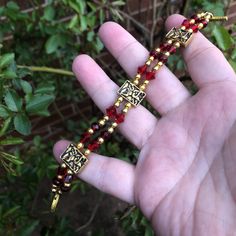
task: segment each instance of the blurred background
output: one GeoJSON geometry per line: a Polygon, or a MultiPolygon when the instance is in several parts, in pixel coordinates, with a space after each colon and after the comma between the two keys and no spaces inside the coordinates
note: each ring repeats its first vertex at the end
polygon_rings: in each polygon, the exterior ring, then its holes
{"type": "MultiPolygon", "coordinates": [[[[140,235],[149,236],[154,235],[149,223],[142,215],[138,209],[103,193],[77,179],[73,184],[72,191],[64,195],[55,214],[49,212],[51,180],[55,174],[57,166],[52,153],[53,144],[60,139],[69,139],[77,142],[81,134],[101,113],[77,82],[71,71],[71,66],[73,59],[77,54],[86,53],[93,57],[97,62],[115,82],[121,85],[127,76],[114,59],[104,48],[97,35],[98,27],[104,22],[110,20],[118,22],[149,49],[155,47],[165,36],[164,22],[168,16],[174,13],[178,13],[189,16],[202,10],[210,11],[218,15],[228,14],[230,20],[224,24],[220,23],[211,24],[203,32],[221,49],[236,71],[236,1],[182,0],[161,1],[157,0],[98,1],[72,0],[48,0],[10,1],[0,0],[0,235],[15,235],[19,236],[36,235],[48,236],[53,235],[62,235],[66,236],[75,235],[95,236],[112,235],[118,236],[129,235],[140,235]]],[[[121,134],[116,133],[111,140],[102,146],[100,153],[116,157],[135,164],[139,152],[123,138],[121,134]]],[[[189,89],[194,94],[197,90],[185,69],[185,65],[179,54],[171,57],[168,63],[170,68],[189,89]]],[[[148,103],[143,103],[149,110],[155,113],[148,103]]]]}

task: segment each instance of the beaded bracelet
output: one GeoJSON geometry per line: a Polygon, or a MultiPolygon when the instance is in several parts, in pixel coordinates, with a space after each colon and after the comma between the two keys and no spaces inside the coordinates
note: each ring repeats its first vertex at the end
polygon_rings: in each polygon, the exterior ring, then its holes
{"type": "Polygon", "coordinates": [[[73,175],[77,175],[88,162],[88,157],[91,152],[97,151],[102,143],[104,143],[114,131],[117,126],[125,120],[125,116],[131,107],[135,107],[139,105],[146,95],[144,91],[151,80],[155,79],[155,74],[167,61],[169,56],[175,53],[180,46],[186,47],[191,41],[193,34],[206,27],[209,21],[214,20],[228,20],[227,16],[217,17],[209,12],[203,12],[183,21],[180,27],[174,27],[166,34],[164,43],[154,50],[150,52],[150,56],[144,65],[138,67],[136,76],[132,82],[128,80],[119,88],[118,93],[119,96],[114,104],[106,109],[106,114],[96,123],[92,123],[91,127],[81,137],[80,142],[76,145],[70,144],[60,156],[62,163],[58,168],[57,175],[53,180],[52,190],[53,196],[51,207],[51,211],[54,212],[57,206],[61,194],[70,190],[72,179],[73,181],[73,175]]]}

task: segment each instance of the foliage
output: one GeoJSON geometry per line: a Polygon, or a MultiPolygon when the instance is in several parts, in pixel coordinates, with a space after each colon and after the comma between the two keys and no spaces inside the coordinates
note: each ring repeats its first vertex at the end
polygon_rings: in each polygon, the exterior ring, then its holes
{"type": "MultiPolygon", "coordinates": [[[[32,12],[22,12],[17,3],[9,0],[5,6],[0,7],[1,26],[0,31],[0,166],[0,198],[1,202],[0,209],[0,234],[27,236],[36,232],[42,235],[76,235],[72,216],[68,217],[57,215],[51,216],[49,212],[48,200],[50,196],[47,189],[55,172],[56,164],[51,156],[53,143],[45,143],[41,136],[32,137],[32,119],[36,117],[50,116],[50,107],[58,98],[65,97],[70,103],[75,103],[83,99],[85,94],[82,90],[73,89],[75,79],[70,70],[73,58],[80,52],[96,56],[104,48],[96,33],[99,26],[108,19],[119,21],[128,16],[121,11],[126,1],[114,1],[104,0],[100,1],[72,0],[49,0],[45,7],[38,5],[36,1],[28,1],[34,3],[32,12]]],[[[120,212],[126,217],[121,217],[120,222],[121,227],[127,235],[143,235],[147,236],[154,235],[148,221],[144,218],[139,210],[135,209],[131,211],[120,212]]],[[[235,40],[224,27],[219,24],[208,28],[207,32],[212,32],[212,39],[222,50],[236,71],[236,59],[235,40]]],[[[102,146],[101,153],[112,156],[122,156],[124,160],[136,163],[138,152],[121,137],[117,135],[113,137],[113,141],[102,146]]],[[[193,0],[191,8],[187,7],[186,15],[199,9],[211,10],[219,15],[223,14],[224,4],[220,1],[193,0]]],[[[87,121],[78,123],[68,120],[64,124],[76,142],[79,138],[78,130],[82,130],[88,126],[87,121]]],[[[170,60],[169,67],[174,70],[183,70],[184,64],[178,55],[170,60]]],[[[73,191],[79,187],[81,192],[86,192],[89,187],[80,181],[75,181],[73,191]]],[[[103,227],[87,235],[105,235],[103,227]]],[[[118,78],[123,77],[118,73],[118,78]]],[[[138,23],[132,18],[132,22],[138,23]]]]}

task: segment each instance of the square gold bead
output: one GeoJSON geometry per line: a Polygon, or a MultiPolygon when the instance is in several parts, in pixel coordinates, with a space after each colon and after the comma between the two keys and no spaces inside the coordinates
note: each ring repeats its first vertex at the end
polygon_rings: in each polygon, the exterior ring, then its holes
{"type": "Polygon", "coordinates": [[[123,97],[126,101],[130,102],[132,105],[137,106],[140,104],[146,95],[146,93],[140,90],[136,85],[132,83],[128,80],[127,79],[123,85],[122,85],[118,91],[118,94],[123,97]]]}
{"type": "Polygon", "coordinates": [[[66,165],[74,174],[78,174],[86,164],[87,164],[88,160],[79,150],[74,144],[70,144],[66,149],[61,155],[60,157],[66,165]]]}

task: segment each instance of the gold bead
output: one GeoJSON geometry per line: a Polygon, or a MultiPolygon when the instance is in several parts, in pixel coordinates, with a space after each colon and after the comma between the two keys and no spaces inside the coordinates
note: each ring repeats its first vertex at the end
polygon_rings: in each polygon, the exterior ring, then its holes
{"type": "Polygon", "coordinates": [[[118,100],[115,104],[116,107],[119,107],[120,106],[120,102],[118,100]]]}
{"type": "Polygon", "coordinates": [[[180,47],[180,43],[179,42],[175,42],[174,46],[178,48],[180,47]]]}
{"type": "Polygon", "coordinates": [[[170,53],[168,52],[163,53],[168,57],[170,56],[170,53]]]}
{"type": "Polygon", "coordinates": [[[201,14],[197,14],[197,17],[200,18],[201,18],[202,15],[201,14]]]}
{"type": "Polygon", "coordinates": [[[172,44],[173,42],[170,38],[167,42],[168,44],[172,44]]]}
{"type": "Polygon", "coordinates": [[[118,100],[119,102],[123,102],[123,97],[119,97],[118,100]]]}
{"type": "Polygon", "coordinates": [[[157,52],[161,52],[161,49],[160,48],[156,48],[155,51],[157,52]]]}
{"type": "Polygon", "coordinates": [[[104,143],[104,139],[100,137],[98,139],[99,144],[100,144],[104,143]]]}
{"type": "Polygon", "coordinates": [[[187,28],[185,26],[181,26],[181,29],[184,30],[187,28]]]}
{"type": "Polygon", "coordinates": [[[52,189],[57,189],[59,187],[54,184],[52,184],[52,189]]]}
{"type": "Polygon", "coordinates": [[[194,18],[193,20],[192,18],[189,22],[190,24],[194,24],[195,22],[194,18]]]}
{"type": "Polygon", "coordinates": [[[88,132],[91,134],[95,133],[94,132],[94,130],[90,128],[89,127],[88,132]]]}
{"type": "Polygon", "coordinates": [[[142,76],[138,73],[135,77],[138,79],[142,78],[140,77],[142,76]]]}
{"type": "Polygon", "coordinates": [[[119,125],[115,122],[112,123],[112,128],[115,128],[119,125]]]}
{"type": "Polygon", "coordinates": [[[128,112],[128,108],[124,108],[122,111],[124,112],[122,113],[127,113],[128,112]]]}
{"type": "Polygon", "coordinates": [[[62,168],[66,168],[67,167],[65,163],[62,163],[61,166],[62,168]]]}
{"type": "Polygon", "coordinates": [[[74,173],[70,170],[70,169],[66,172],[71,175],[74,173]]]}
{"type": "Polygon", "coordinates": [[[59,179],[62,179],[64,177],[61,175],[57,175],[58,180],[59,179]]]}
{"type": "Polygon", "coordinates": [[[109,118],[106,114],[104,117],[104,120],[108,121],[109,119],[109,118]]]}
{"type": "Polygon", "coordinates": [[[204,27],[203,23],[199,23],[198,26],[199,29],[202,29],[204,27]]]}
{"type": "Polygon", "coordinates": [[[163,62],[159,61],[158,64],[159,66],[163,66],[163,62]]]}
{"type": "Polygon", "coordinates": [[[83,146],[83,142],[82,144],[81,142],[77,144],[77,148],[79,149],[83,148],[84,144],[83,146]]]}
{"type": "Polygon", "coordinates": [[[148,60],[148,62],[147,60],[145,64],[149,66],[150,65],[152,61],[150,60],[148,60]]]}
{"type": "Polygon", "coordinates": [[[125,107],[130,108],[131,107],[131,103],[127,103],[126,102],[125,107]]]}
{"type": "Polygon", "coordinates": [[[150,55],[149,60],[153,61],[155,59],[153,58],[155,57],[151,56],[150,55]]]}
{"type": "Polygon", "coordinates": [[[188,32],[193,33],[193,29],[188,29],[188,32]]]}
{"type": "Polygon", "coordinates": [[[106,120],[103,119],[99,120],[99,124],[100,126],[104,126],[105,125],[105,121],[106,120]]]}
{"type": "Polygon", "coordinates": [[[145,80],[143,83],[146,85],[149,84],[150,81],[149,80],[145,80]]]}
{"type": "Polygon", "coordinates": [[[152,69],[156,71],[159,70],[160,66],[158,64],[152,69]]]}
{"type": "Polygon", "coordinates": [[[70,187],[72,185],[69,183],[64,183],[65,188],[66,187],[70,187]]]}
{"type": "Polygon", "coordinates": [[[141,85],[140,88],[140,90],[145,90],[146,86],[145,85],[141,85]]]}
{"type": "Polygon", "coordinates": [[[140,82],[136,79],[132,82],[136,85],[140,84],[138,83],[140,82]]]}
{"type": "Polygon", "coordinates": [[[86,156],[90,154],[92,152],[88,149],[87,148],[84,154],[86,155],[86,156]]]}
{"type": "Polygon", "coordinates": [[[52,192],[54,193],[58,191],[57,190],[56,188],[52,188],[52,192]]]}
{"type": "Polygon", "coordinates": [[[114,131],[114,130],[111,126],[109,129],[108,127],[108,132],[111,133],[115,132],[114,131]]]}

